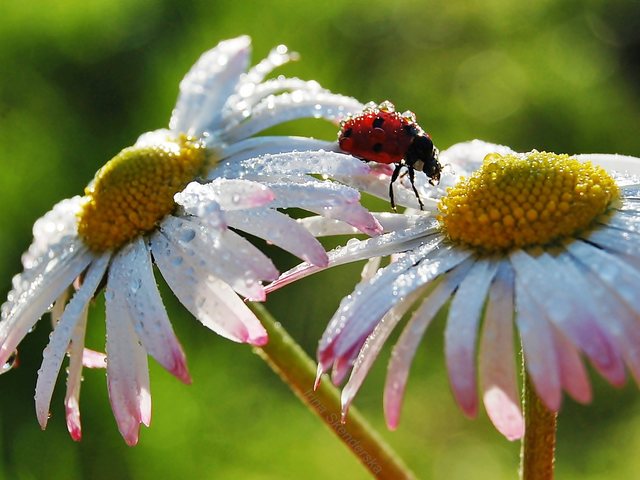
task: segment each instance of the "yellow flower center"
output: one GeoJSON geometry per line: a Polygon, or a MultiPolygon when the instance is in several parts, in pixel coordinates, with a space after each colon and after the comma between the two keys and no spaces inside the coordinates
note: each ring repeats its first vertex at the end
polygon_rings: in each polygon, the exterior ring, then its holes
{"type": "Polygon", "coordinates": [[[613,179],[604,169],[589,162],[581,162],[566,155],[533,151],[525,156],[490,154],[485,157],[482,167],[467,178],[463,177],[457,185],[448,189],[447,194],[439,203],[440,214],[438,218],[445,232],[451,240],[491,252],[518,247],[548,244],[564,237],[570,237],[589,227],[597,216],[605,212],[612,201],[618,197],[618,188],[613,179]]]}
{"type": "Polygon", "coordinates": [[[178,140],[160,145],[126,148],[103,166],[85,190],[85,200],[78,215],[78,234],[91,249],[98,252],[117,249],[137,236],[153,230],[161,220],[175,208],[173,196],[201,173],[205,165],[206,153],[204,146],[193,138],[182,136],[178,140]]]}

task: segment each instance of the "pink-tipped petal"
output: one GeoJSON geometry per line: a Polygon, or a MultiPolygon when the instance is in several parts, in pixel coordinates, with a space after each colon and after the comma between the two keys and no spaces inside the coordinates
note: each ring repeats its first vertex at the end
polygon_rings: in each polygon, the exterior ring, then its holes
{"type": "Polygon", "coordinates": [[[498,267],[496,262],[478,259],[461,283],[451,303],[445,333],[445,354],[450,383],[455,397],[460,407],[467,416],[474,417],[477,413],[478,397],[477,393],[476,354],[476,342],[482,309],[491,283],[498,267]]]}
{"type": "Polygon", "coordinates": [[[136,333],[146,351],[153,357],[166,369],[183,382],[189,384],[191,381],[184,352],[173,330],[158,290],[153,273],[152,260],[147,246],[143,238],[139,237],[122,248],[114,258],[109,273],[109,282],[123,296],[136,333]]]}
{"type": "Polygon", "coordinates": [[[110,257],[110,253],[106,253],[94,261],[89,267],[81,288],[76,293],[68,304],[59,322],[51,335],[50,341],[43,353],[43,361],[38,373],[38,378],[36,384],[35,398],[36,414],[41,427],[45,429],[49,415],[49,407],[58,374],[77,323],[82,319],[86,309],[106,271],[110,257]]]}
{"type": "Polygon", "coordinates": [[[157,231],[151,238],[151,247],[156,263],[169,286],[184,306],[204,325],[224,337],[237,342],[249,343],[255,345],[264,345],[267,340],[267,333],[257,318],[226,283],[212,276],[208,270],[201,265],[197,258],[189,255],[176,242],[172,241],[157,231]]]}
{"type": "Polygon", "coordinates": [[[315,391],[319,388],[322,378],[323,375],[325,371],[322,365],[318,364],[317,366],[316,377],[314,382],[313,389],[315,391]]]}
{"type": "Polygon", "coordinates": [[[399,423],[402,403],[411,364],[426,330],[435,316],[449,299],[470,268],[473,262],[468,260],[443,276],[442,280],[434,290],[429,295],[413,315],[393,349],[388,368],[384,392],[384,409],[387,425],[392,430],[396,429],[399,423]]]}
{"type": "Polygon", "coordinates": [[[579,354],[577,350],[572,343],[567,340],[562,333],[555,329],[553,330],[555,346],[558,357],[561,381],[564,389],[577,401],[584,404],[589,403],[592,398],[592,392],[587,373],[579,354]]]}
{"type": "Polygon", "coordinates": [[[516,321],[522,342],[525,366],[538,395],[544,404],[552,411],[558,411],[562,400],[560,370],[551,326],[544,315],[537,306],[528,293],[536,285],[529,285],[516,275],[515,282],[515,293],[516,321]]]}
{"type": "Polygon", "coordinates": [[[490,288],[480,347],[479,368],[483,394],[483,400],[487,414],[498,431],[511,441],[522,438],[524,431],[524,420],[520,407],[515,359],[513,335],[513,314],[514,310],[513,293],[513,272],[507,263],[501,264],[490,288]]]}
{"type": "Polygon", "coordinates": [[[107,382],[110,402],[118,428],[126,443],[131,446],[137,444],[140,423],[149,424],[151,412],[149,377],[146,352],[140,343],[133,327],[134,320],[131,318],[122,286],[108,282],[105,296],[106,302],[106,321],[107,339],[106,344],[107,360],[107,382]]]}
{"type": "MultiPolygon", "coordinates": [[[[272,261],[247,240],[230,230],[219,232],[213,231],[196,217],[177,217],[168,216],[161,225],[161,230],[168,237],[177,240],[181,248],[191,257],[198,257],[198,262],[202,269],[225,282],[236,291],[250,300],[263,301],[266,296],[261,280],[274,280],[278,276],[278,272],[272,261]]],[[[175,257],[176,267],[180,267],[185,258],[175,257]]]]}
{"type": "Polygon", "coordinates": [[[227,221],[230,226],[263,239],[297,256],[308,263],[322,267],[328,265],[328,257],[322,245],[308,231],[287,215],[268,208],[257,208],[250,211],[232,212],[227,212],[227,221]]]}
{"type": "Polygon", "coordinates": [[[64,402],[65,406],[66,422],[69,433],[74,441],[80,441],[82,436],[81,429],[79,402],[80,392],[82,380],[83,354],[88,310],[85,308],[79,321],[75,327],[69,348],[68,353],[70,359],[67,371],[67,388],[64,402]]]}
{"type": "Polygon", "coordinates": [[[624,383],[625,375],[623,362],[611,342],[605,330],[600,328],[595,318],[597,309],[588,309],[588,300],[584,300],[584,292],[573,288],[573,277],[566,276],[566,269],[549,254],[541,253],[534,257],[523,251],[516,251],[509,256],[518,277],[524,282],[535,286],[528,292],[550,320],[566,337],[570,341],[584,352],[602,375],[614,384],[624,383]]]}
{"type": "Polygon", "coordinates": [[[275,198],[275,194],[266,186],[260,183],[246,180],[218,178],[207,183],[203,184],[196,182],[191,182],[185,189],[174,196],[175,201],[191,214],[206,219],[207,215],[215,210],[210,204],[216,203],[222,210],[229,211],[258,207],[272,202],[275,198]]]}
{"type": "Polygon", "coordinates": [[[343,415],[347,412],[349,407],[364,381],[373,364],[389,336],[395,327],[400,321],[404,315],[424,292],[425,287],[422,287],[403,298],[388,312],[384,315],[373,331],[366,339],[354,364],[349,380],[343,389],[341,399],[343,415]]]}
{"type": "Polygon", "coordinates": [[[396,299],[401,298],[433,280],[462,262],[469,257],[470,252],[465,250],[457,250],[444,246],[431,258],[427,262],[425,258],[426,252],[432,252],[434,244],[440,244],[436,238],[433,243],[427,243],[410,254],[406,254],[403,258],[381,270],[371,281],[359,284],[351,297],[342,302],[320,342],[321,349],[330,343],[335,343],[334,347],[336,355],[341,356],[356,342],[369,335],[380,318],[396,303],[396,299]]]}
{"type": "Polygon", "coordinates": [[[84,367],[89,368],[106,368],[106,354],[92,350],[84,347],[82,354],[82,362],[84,367]]]}

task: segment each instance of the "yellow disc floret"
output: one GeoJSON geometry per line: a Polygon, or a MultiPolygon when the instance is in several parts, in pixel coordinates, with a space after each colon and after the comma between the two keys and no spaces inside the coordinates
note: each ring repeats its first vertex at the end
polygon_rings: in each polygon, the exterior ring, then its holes
{"type": "Polygon", "coordinates": [[[140,234],[153,230],[161,219],[171,212],[175,207],[173,196],[200,174],[205,164],[206,154],[204,146],[196,140],[183,135],[175,141],[150,146],[130,147],[123,150],[100,169],[91,183],[85,190],[85,201],[78,215],[78,234],[91,249],[98,252],[117,249],[140,234]]]}
{"type": "Polygon", "coordinates": [[[447,236],[452,240],[490,252],[519,247],[548,244],[565,237],[569,237],[589,227],[597,216],[605,212],[613,200],[618,197],[618,189],[612,177],[601,167],[563,155],[534,151],[526,155],[508,155],[490,154],[485,158],[482,166],[468,178],[463,177],[457,185],[448,189],[446,196],[441,199],[439,206],[440,214],[438,218],[447,236]]]}

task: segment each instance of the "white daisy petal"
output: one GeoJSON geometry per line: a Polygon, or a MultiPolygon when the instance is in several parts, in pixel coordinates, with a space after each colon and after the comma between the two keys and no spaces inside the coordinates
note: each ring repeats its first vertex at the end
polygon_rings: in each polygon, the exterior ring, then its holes
{"type": "MultiPolygon", "coordinates": [[[[330,150],[336,143],[304,137],[282,136],[261,136],[259,137],[252,137],[233,144],[223,146],[219,150],[220,155],[230,167],[236,166],[240,168],[240,162],[256,157],[267,154],[280,154],[281,152],[290,151],[330,150]]],[[[210,173],[211,179],[222,176],[218,174],[219,169],[215,169],[210,173]]]]}
{"type": "Polygon", "coordinates": [[[328,257],[322,245],[305,229],[290,217],[275,210],[264,208],[257,208],[240,212],[228,212],[226,216],[228,224],[233,227],[263,239],[297,256],[310,264],[325,267],[328,263],[328,257]]]}
{"type": "Polygon", "coordinates": [[[300,177],[306,178],[310,174],[326,175],[328,177],[360,175],[367,175],[370,171],[370,166],[358,159],[349,155],[328,151],[294,151],[274,155],[269,154],[247,160],[240,163],[222,162],[210,175],[221,178],[245,178],[257,181],[263,180],[273,182],[300,177]]]}
{"type": "Polygon", "coordinates": [[[608,170],[614,170],[624,172],[628,172],[635,175],[640,175],[640,160],[637,158],[629,156],[613,154],[580,154],[572,156],[582,161],[589,161],[602,166],[608,170]]]}
{"type": "Polygon", "coordinates": [[[392,430],[397,428],[399,422],[401,408],[411,363],[426,330],[435,316],[449,299],[473,264],[473,260],[468,259],[443,275],[440,282],[416,311],[402,333],[398,341],[394,347],[388,367],[387,375],[384,392],[384,408],[387,425],[392,430]]]}
{"type": "Polygon", "coordinates": [[[424,287],[416,290],[403,299],[400,299],[396,305],[385,314],[376,326],[372,333],[368,336],[360,351],[350,376],[349,380],[342,391],[341,400],[343,415],[345,415],[355,396],[359,390],[373,364],[389,336],[405,314],[418,298],[424,294],[424,287]]]}
{"type": "Polygon", "coordinates": [[[498,267],[498,263],[493,260],[480,260],[476,261],[471,269],[461,283],[451,303],[445,331],[445,356],[451,385],[458,404],[467,415],[473,417],[477,412],[477,390],[475,361],[476,351],[475,347],[481,312],[491,283],[498,267]]]}
{"type": "Polygon", "coordinates": [[[191,383],[184,353],[171,325],[153,276],[152,261],[147,246],[141,237],[122,248],[114,258],[109,273],[109,282],[113,282],[121,288],[125,296],[125,302],[137,336],[140,340],[145,350],[172,374],[185,383],[191,383]]]}
{"type": "MultiPolygon", "coordinates": [[[[387,172],[376,175],[370,174],[366,175],[334,176],[335,180],[339,181],[354,188],[387,201],[389,200],[390,183],[392,170],[385,165],[387,172]]],[[[420,208],[416,197],[410,186],[405,184],[401,181],[397,181],[393,185],[395,203],[400,206],[416,209],[420,208]]],[[[437,200],[429,198],[434,192],[435,188],[430,186],[426,193],[421,193],[421,197],[426,211],[435,211],[437,208],[437,200]]],[[[379,171],[382,169],[377,165],[370,165],[372,171],[379,171]]],[[[416,184],[420,183],[420,175],[416,180],[416,184]]]]}
{"type": "Polygon", "coordinates": [[[77,241],[64,241],[57,246],[61,247],[54,256],[39,264],[38,268],[26,271],[20,275],[22,281],[30,280],[29,287],[18,295],[15,291],[9,292],[8,301],[2,307],[2,322],[0,322],[0,365],[4,364],[28,332],[49,307],[87,266],[94,259],[94,255],[90,252],[77,241]]]}
{"type": "Polygon", "coordinates": [[[82,285],[68,304],[59,322],[53,332],[49,343],[43,352],[43,362],[38,374],[35,395],[36,414],[41,427],[45,429],[49,415],[49,407],[53,391],[61,365],[75,329],[104,275],[110,259],[110,253],[106,253],[92,262],[88,269],[82,285]]]}
{"type": "Polygon", "coordinates": [[[459,143],[441,152],[439,158],[440,162],[444,165],[450,164],[454,166],[456,176],[466,176],[472,171],[478,168],[486,155],[492,153],[498,153],[504,155],[516,153],[512,149],[506,146],[490,143],[479,140],[471,140],[473,141],[459,143]]]}
{"type": "Polygon", "coordinates": [[[297,91],[293,93],[285,93],[275,96],[270,96],[264,99],[252,109],[250,117],[242,124],[224,132],[224,140],[228,142],[235,142],[252,136],[261,131],[278,124],[301,118],[324,118],[329,120],[338,121],[349,113],[361,111],[361,104],[353,98],[322,91],[317,92],[297,91]]]}
{"type": "Polygon", "coordinates": [[[582,235],[580,237],[605,249],[631,255],[640,256],[640,232],[635,234],[627,231],[620,231],[616,229],[608,228],[601,228],[582,235]]]}
{"type": "Polygon", "coordinates": [[[509,440],[521,439],[524,433],[524,419],[520,408],[513,336],[513,315],[514,311],[513,292],[513,272],[507,262],[502,262],[490,287],[481,339],[479,359],[479,371],[484,404],[488,415],[495,427],[509,440]]]}
{"type": "Polygon", "coordinates": [[[637,287],[640,283],[640,273],[616,258],[616,256],[609,254],[602,250],[587,243],[579,241],[574,241],[565,245],[565,247],[577,261],[584,265],[598,276],[605,285],[611,286],[612,290],[640,317],[640,297],[637,293],[637,287]]]}
{"type": "Polygon", "coordinates": [[[63,200],[58,203],[48,212],[34,223],[33,230],[33,241],[28,250],[22,257],[22,262],[25,269],[31,269],[41,262],[47,259],[47,252],[61,242],[64,237],[76,235],[77,213],[83,200],[79,195],[68,199],[63,200]]]}
{"type": "MultiPolygon", "coordinates": [[[[409,268],[404,272],[400,273],[392,267],[402,262],[397,262],[388,267],[368,283],[369,288],[361,293],[356,289],[353,301],[341,305],[333,318],[340,318],[340,323],[352,321],[341,333],[332,346],[333,351],[338,355],[342,355],[351,344],[372,331],[376,323],[393,305],[397,298],[402,298],[441,274],[455,267],[469,256],[470,252],[456,252],[443,249],[441,254],[428,262],[424,262],[409,268]]],[[[323,344],[324,336],[321,342],[321,349],[323,344]]]]}
{"type": "MultiPolygon", "coordinates": [[[[79,403],[80,391],[82,382],[83,354],[88,313],[88,309],[85,308],[74,330],[68,352],[69,358],[69,365],[67,371],[67,376],[66,393],[64,403],[67,428],[73,440],[80,441],[82,436],[79,403]]],[[[102,367],[106,368],[106,362],[103,361],[102,367]]]]}
{"type": "Polygon", "coordinates": [[[263,345],[267,339],[267,333],[255,316],[227,284],[211,275],[209,271],[201,265],[199,261],[193,259],[183,248],[160,233],[154,233],[151,238],[151,248],[155,261],[167,283],[174,293],[185,307],[204,325],[224,337],[237,342],[244,342],[256,345],[263,345]],[[178,257],[183,260],[178,262],[178,257]]]}
{"type": "MultiPolygon", "coordinates": [[[[316,237],[353,234],[357,234],[359,230],[352,226],[344,222],[338,220],[328,219],[321,216],[314,216],[296,220],[301,224],[316,237]]],[[[373,216],[382,227],[384,231],[394,231],[406,229],[416,224],[422,217],[418,215],[408,215],[382,212],[373,214],[373,216]]]]}
{"type": "Polygon", "coordinates": [[[570,280],[565,278],[562,268],[558,268],[554,260],[550,256],[540,253],[534,257],[522,251],[515,251],[509,256],[517,276],[525,283],[536,286],[529,290],[528,295],[541,306],[548,302],[552,302],[555,306],[546,312],[549,319],[560,331],[587,355],[602,374],[614,384],[619,384],[624,381],[624,368],[606,334],[598,325],[592,312],[586,308],[582,299],[583,293],[576,291],[574,295],[571,288],[566,286],[570,280]]]}
{"type": "MultiPolygon", "coordinates": [[[[361,241],[352,241],[347,246],[338,248],[328,252],[329,262],[327,268],[369,258],[373,256],[380,256],[389,255],[399,250],[407,250],[429,244],[434,249],[443,239],[433,219],[427,219],[419,224],[427,226],[427,232],[423,232],[418,228],[414,228],[403,231],[398,231],[361,241]]],[[[306,264],[302,264],[282,274],[278,280],[267,286],[265,290],[269,292],[279,289],[288,284],[322,270],[322,268],[306,264]]]]}
{"type": "Polygon", "coordinates": [[[250,37],[242,36],[234,39],[221,42],[214,48],[204,53],[198,60],[180,83],[180,93],[169,123],[170,129],[175,132],[183,132],[193,136],[208,130],[212,131],[220,127],[221,111],[228,98],[234,91],[242,73],[246,71],[249,64],[250,44],[250,37]]]}
{"type": "Polygon", "coordinates": [[[278,45],[269,52],[268,56],[253,67],[244,75],[240,82],[241,86],[247,83],[258,84],[270,73],[275,69],[291,61],[297,60],[299,56],[296,52],[290,52],[285,45],[278,45]]]}
{"type": "Polygon", "coordinates": [[[541,311],[530,296],[529,291],[537,286],[528,283],[516,273],[515,284],[515,297],[516,321],[522,342],[522,347],[528,373],[539,396],[544,404],[553,411],[557,411],[561,403],[561,383],[557,355],[555,348],[552,328],[541,311]]]}
{"type": "Polygon", "coordinates": [[[175,201],[184,208],[186,212],[199,217],[206,218],[214,214],[222,219],[223,215],[219,213],[221,209],[229,211],[258,207],[269,203],[275,199],[274,193],[267,186],[251,181],[230,179],[232,180],[215,180],[206,184],[200,184],[196,182],[190,183],[185,189],[174,196],[175,201]]]}
{"type": "Polygon", "coordinates": [[[131,446],[137,444],[140,423],[149,424],[151,404],[147,360],[147,355],[140,343],[133,327],[134,321],[131,317],[126,301],[126,293],[123,287],[113,282],[108,282],[105,295],[106,305],[106,325],[107,381],[110,402],[118,428],[126,443],[131,446]]]}
{"type": "MultiPolygon", "coordinates": [[[[242,295],[252,300],[261,301],[265,298],[264,290],[260,283],[261,280],[272,280],[278,277],[278,272],[272,261],[248,241],[231,230],[220,232],[211,231],[206,224],[195,217],[179,218],[168,216],[161,225],[161,230],[170,238],[178,239],[184,246],[189,248],[188,254],[198,252],[207,252],[198,254],[199,260],[203,267],[213,275],[221,279],[242,295]]],[[[173,259],[179,264],[185,260],[177,257],[173,259]]]]}

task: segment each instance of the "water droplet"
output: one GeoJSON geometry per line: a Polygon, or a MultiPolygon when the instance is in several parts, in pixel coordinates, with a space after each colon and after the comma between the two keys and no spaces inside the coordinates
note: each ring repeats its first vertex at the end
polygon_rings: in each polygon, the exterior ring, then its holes
{"type": "Polygon", "coordinates": [[[179,236],[179,240],[184,243],[188,243],[192,241],[195,238],[196,234],[195,230],[190,228],[187,228],[182,231],[179,236]]]}
{"type": "Polygon", "coordinates": [[[13,368],[19,365],[18,352],[17,348],[8,358],[4,365],[0,368],[0,374],[3,374],[7,372],[13,368]]]}
{"type": "Polygon", "coordinates": [[[183,262],[183,257],[179,256],[172,258],[171,263],[175,266],[180,266],[183,262]]]}

